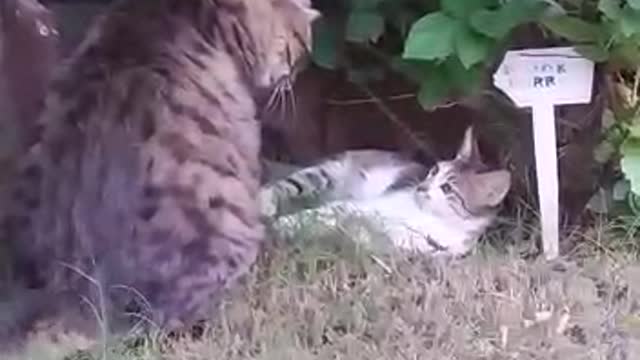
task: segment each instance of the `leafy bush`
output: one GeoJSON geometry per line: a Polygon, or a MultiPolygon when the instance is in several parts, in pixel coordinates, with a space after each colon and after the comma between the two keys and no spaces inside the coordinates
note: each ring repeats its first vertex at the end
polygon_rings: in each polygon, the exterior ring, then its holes
{"type": "Polygon", "coordinates": [[[485,67],[500,54],[501,45],[507,40],[511,30],[519,25],[538,20],[550,4],[541,0],[514,0],[510,1],[488,0],[443,0],[438,3],[434,1],[396,0],[350,0],[342,3],[337,15],[332,15],[317,24],[314,54],[315,64],[330,69],[346,69],[350,79],[357,81],[377,80],[382,74],[381,67],[389,66],[420,86],[418,100],[426,108],[431,108],[440,104],[451,95],[468,95],[479,89],[486,71],[485,67]],[[355,58],[347,58],[342,52],[345,44],[368,52],[376,58],[378,64],[354,64],[355,58]]]}
{"type": "MultiPolygon", "coordinates": [[[[636,70],[640,63],[640,0],[411,0],[345,0],[333,3],[334,8],[326,9],[324,18],[316,24],[313,56],[316,64],[324,68],[345,72],[351,81],[364,84],[368,82],[382,79],[387,68],[399,73],[418,86],[417,99],[425,109],[432,109],[453,98],[470,95],[482,90],[488,75],[488,68],[502,55],[514,29],[525,24],[535,24],[549,35],[573,44],[581,54],[599,63],[603,63],[612,81],[608,92],[614,95],[610,104],[613,116],[603,124],[603,141],[595,155],[597,161],[606,162],[621,160],[621,168],[633,193],[640,194],[640,103],[638,99],[640,76],[636,70]]],[[[640,203],[631,193],[633,203],[640,203]]]]}
{"type": "Polygon", "coordinates": [[[637,98],[640,84],[640,74],[637,70],[640,65],[640,0],[602,0],[587,3],[587,9],[544,19],[542,23],[553,32],[571,41],[582,55],[598,62],[606,62],[610,76],[609,89],[610,97],[609,106],[611,111],[603,123],[603,140],[596,152],[596,160],[604,162],[621,157],[620,165],[626,179],[612,187],[612,200],[626,200],[634,214],[640,213],[640,142],[640,103],[637,98]]]}

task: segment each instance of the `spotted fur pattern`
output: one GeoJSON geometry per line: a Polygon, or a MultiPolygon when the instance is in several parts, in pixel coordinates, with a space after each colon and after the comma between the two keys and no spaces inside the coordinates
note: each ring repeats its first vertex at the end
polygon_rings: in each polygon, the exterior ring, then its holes
{"type": "Polygon", "coordinates": [[[98,302],[97,297],[107,295],[113,306],[130,304],[134,298],[151,306],[153,323],[171,328],[187,325],[207,314],[209,303],[246,271],[254,261],[264,236],[257,200],[260,176],[259,149],[259,125],[256,120],[259,97],[285,79],[291,78],[310,46],[310,23],[317,15],[305,0],[125,0],[117,3],[90,29],[89,34],[52,82],[41,121],[43,129],[41,139],[26,159],[17,188],[13,192],[13,209],[4,215],[4,233],[18,254],[17,273],[29,276],[30,286],[73,291],[98,302]]]}

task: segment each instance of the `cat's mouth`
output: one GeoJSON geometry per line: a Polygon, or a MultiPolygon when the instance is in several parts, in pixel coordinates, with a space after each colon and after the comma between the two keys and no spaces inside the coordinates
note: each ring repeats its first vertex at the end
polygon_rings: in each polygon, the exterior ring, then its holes
{"type": "Polygon", "coordinates": [[[420,198],[428,199],[430,198],[427,187],[421,186],[417,186],[415,190],[415,195],[420,198]]]}
{"type": "Polygon", "coordinates": [[[414,197],[418,206],[418,207],[422,208],[426,207],[425,203],[429,201],[431,198],[428,193],[427,191],[423,190],[417,189],[414,194],[414,197]]]}

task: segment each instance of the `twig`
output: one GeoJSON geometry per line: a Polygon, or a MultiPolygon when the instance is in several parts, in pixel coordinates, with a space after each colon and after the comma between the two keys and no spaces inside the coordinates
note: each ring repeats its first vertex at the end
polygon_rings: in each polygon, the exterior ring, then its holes
{"type": "MultiPolygon", "coordinates": [[[[327,99],[326,102],[327,104],[337,106],[347,106],[374,103],[377,101],[373,98],[361,98],[359,99],[342,100],[332,99],[327,99]]],[[[385,97],[385,101],[396,101],[401,100],[412,99],[416,97],[416,94],[412,93],[403,94],[393,95],[385,97]]]]}
{"type": "Polygon", "coordinates": [[[370,255],[370,258],[386,272],[384,273],[391,274],[393,273],[392,269],[379,258],[378,257],[374,255],[370,255]]]}
{"type": "Polygon", "coordinates": [[[419,138],[415,134],[407,125],[403,123],[391,109],[383,102],[381,98],[376,95],[372,90],[365,86],[358,84],[356,84],[359,88],[369,96],[372,101],[387,118],[409,136],[410,140],[417,146],[421,149],[425,151],[433,159],[437,159],[435,152],[424,142],[419,138]]]}

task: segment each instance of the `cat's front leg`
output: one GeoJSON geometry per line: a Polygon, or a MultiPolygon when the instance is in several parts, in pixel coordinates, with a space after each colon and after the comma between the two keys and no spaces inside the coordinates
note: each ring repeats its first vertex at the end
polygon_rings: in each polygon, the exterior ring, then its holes
{"type": "Polygon", "coordinates": [[[261,189],[259,193],[259,198],[260,208],[262,216],[266,217],[271,218],[276,216],[278,212],[278,208],[277,199],[274,192],[273,187],[267,186],[261,189]]]}

